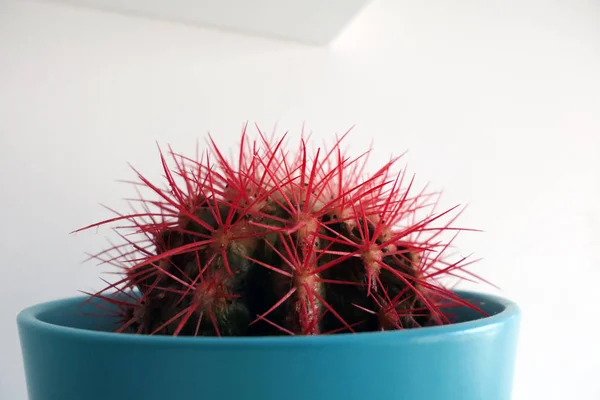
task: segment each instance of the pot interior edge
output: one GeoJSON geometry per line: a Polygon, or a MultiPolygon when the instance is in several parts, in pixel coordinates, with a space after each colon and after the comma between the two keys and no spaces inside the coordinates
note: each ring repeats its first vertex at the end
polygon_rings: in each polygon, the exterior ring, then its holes
{"type": "Polygon", "coordinates": [[[208,337],[185,337],[157,336],[116,333],[111,331],[114,327],[115,318],[110,315],[109,310],[98,308],[99,299],[91,299],[87,296],[72,297],[43,303],[31,306],[20,312],[17,319],[20,327],[35,325],[39,329],[47,329],[81,335],[85,334],[99,337],[129,340],[133,339],[142,340],[179,341],[183,340],[236,341],[267,340],[271,341],[294,340],[314,340],[317,336],[321,340],[334,337],[365,337],[376,335],[381,338],[385,335],[417,336],[443,334],[483,328],[518,316],[520,311],[517,305],[508,299],[484,293],[469,291],[453,290],[462,299],[475,305],[487,313],[487,317],[475,310],[465,307],[458,307],[448,308],[446,314],[454,320],[452,324],[440,326],[431,326],[398,331],[351,333],[340,333],[333,335],[305,336],[233,337],[216,338],[208,337]]]}

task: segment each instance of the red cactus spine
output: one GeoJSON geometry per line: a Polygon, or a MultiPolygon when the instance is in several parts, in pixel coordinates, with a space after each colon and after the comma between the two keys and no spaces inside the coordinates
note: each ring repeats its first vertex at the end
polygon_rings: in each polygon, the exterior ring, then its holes
{"type": "Polygon", "coordinates": [[[131,224],[116,229],[132,231],[121,235],[124,243],[106,250],[94,257],[123,268],[123,278],[92,296],[106,300],[122,310],[118,331],[147,334],[239,336],[254,335],[304,335],[402,329],[450,322],[442,309],[449,304],[461,304],[474,308],[438,282],[445,276],[459,277],[468,263],[463,260],[449,262],[444,257],[451,242],[442,242],[441,233],[460,229],[451,226],[458,215],[441,224],[456,208],[435,215],[434,193],[411,194],[413,180],[406,184],[404,171],[393,175],[392,169],[398,159],[392,159],[373,174],[365,174],[368,152],[356,158],[346,158],[340,146],[346,135],[336,141],[328,151],[319,150],[311,157],[307,150],[308,138],[303,138],[296,153],[284,150],[284,138],[278,141],[266,138],[259,129],[259,139],[249,143],[244,127],[237,160],[228,160],[212,140],[207,151],[195,160],[169,150],[172,168],[161,150],[160,156],[168,187],[160,188],[138,173],[141,187],[151,190],[155,198],[139,197],[140,210],[88,226],[77,231],[110,223],[127,221],[131,224]],[[105,293],[116,287],[120,298],[105,293]],[[130,239],[132,234],[140,236],[139,240],[130,239]],[[104,258],[116,250],[117,256],[104,258]]]}

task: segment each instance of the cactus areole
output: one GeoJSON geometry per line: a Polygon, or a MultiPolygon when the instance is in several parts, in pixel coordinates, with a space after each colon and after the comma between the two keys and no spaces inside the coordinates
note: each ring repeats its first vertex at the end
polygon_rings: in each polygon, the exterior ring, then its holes
{"type": "Polygon", "coordinates": [[[136,171],[140,182],[134,184],[140,197],[132,201],[132,212],[90,225],[77,231],[114,223],[122,242],[92,257],[123,269],[122,278],[91,296],[109,303],[118,313],[116,332],[153,335],[210,336],[317,335],[407,329],[453,323],[444,309],[459,306],[477,307],[461,299],[440,282],[446,277],[462,279],[477,278],[465,268],[472,262],[460,257],[452,261],[447,254],[456,233],[466,229],[452,227],[459,214],[458,207],[436,212],[438,194],[413,189],[413,180],[403,169],[395,170],[399,157],[369,169],[369,150],[352,158],[341,148],[347,133],[330,145],[315,149],[305,135],[290,149],[285,138],[268,137],[259,130],[256,139],[250,140],[245,126],[235,156],[229,157],[209,138],[206,149],[193,157],[159,149],[165,184],[153,183],[136,171]]]}

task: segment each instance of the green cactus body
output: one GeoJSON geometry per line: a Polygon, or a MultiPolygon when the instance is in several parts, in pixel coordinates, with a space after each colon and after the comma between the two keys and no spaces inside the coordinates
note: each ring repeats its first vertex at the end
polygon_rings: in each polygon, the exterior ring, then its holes
{"type": "Polygon", "coordinates": [[[366,174],[366,156],[350,159],[342,155],[340,138],[326,154],[320,150],[309,160],[304,138],[297,153],[283,151],[283,141],[268,140],[261,133],[260,140],[250,143],[243,131],[237,166],[226,160],[213,141],[207,154],[196,160],[169,152],[176,168],[169,168],[161,151],[161,157],[168,184],[167,189],[160,189],[139,175],[143,185],[158,195],[158,199],[139,198],[144,210],[81,228],[126,220],[143,240],[135,241],[122,234],[133,250],[110,259],[121,262],[125,278],[108,288],[116,288],[125,300],[118,300],[102,291],[92,295],[117,304],[122,311],[118,331],[144,334],[225,336],[308,335],[404,329],[451,322],[442,310],[449,305],[466,304],[437,281],[439,277],[457,275],[464,270],[463,260],[453,263],[441,258],[449,244],[438,237],[452,226],[448,223],[436,226],[437,222],[455,209],[417,218],[433,197],[423,193],[411,196],[412,181],[404,188],[405,172],[392,175],[393,159],[371,175],[366,174]],[[216,167],[212,166],[209,156],[216,160],[216,167]]]}

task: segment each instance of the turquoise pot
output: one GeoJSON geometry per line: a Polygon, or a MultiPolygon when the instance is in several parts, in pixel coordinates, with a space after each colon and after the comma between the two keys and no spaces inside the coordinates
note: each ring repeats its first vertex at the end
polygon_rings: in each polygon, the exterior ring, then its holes
{"type": "Polygon", "coordinates": [[[512,302],[495,296],[470,292],[456,291],[462,298],[475,303],[491,316],[484,318],[467,309],[452,309],[457,324],[396,331],[304,337],[296,336],[229,338],[152,336],[103,332],[92,324],[98,320],[81,313],[98,312],[91,303],[81,306],[84,297],[64,299],[36,305],[22,311],[17,318],[29,397],[33,400],[266,400],[509,400],[511,395],[520,316],[519,308],[512,302]]]}

